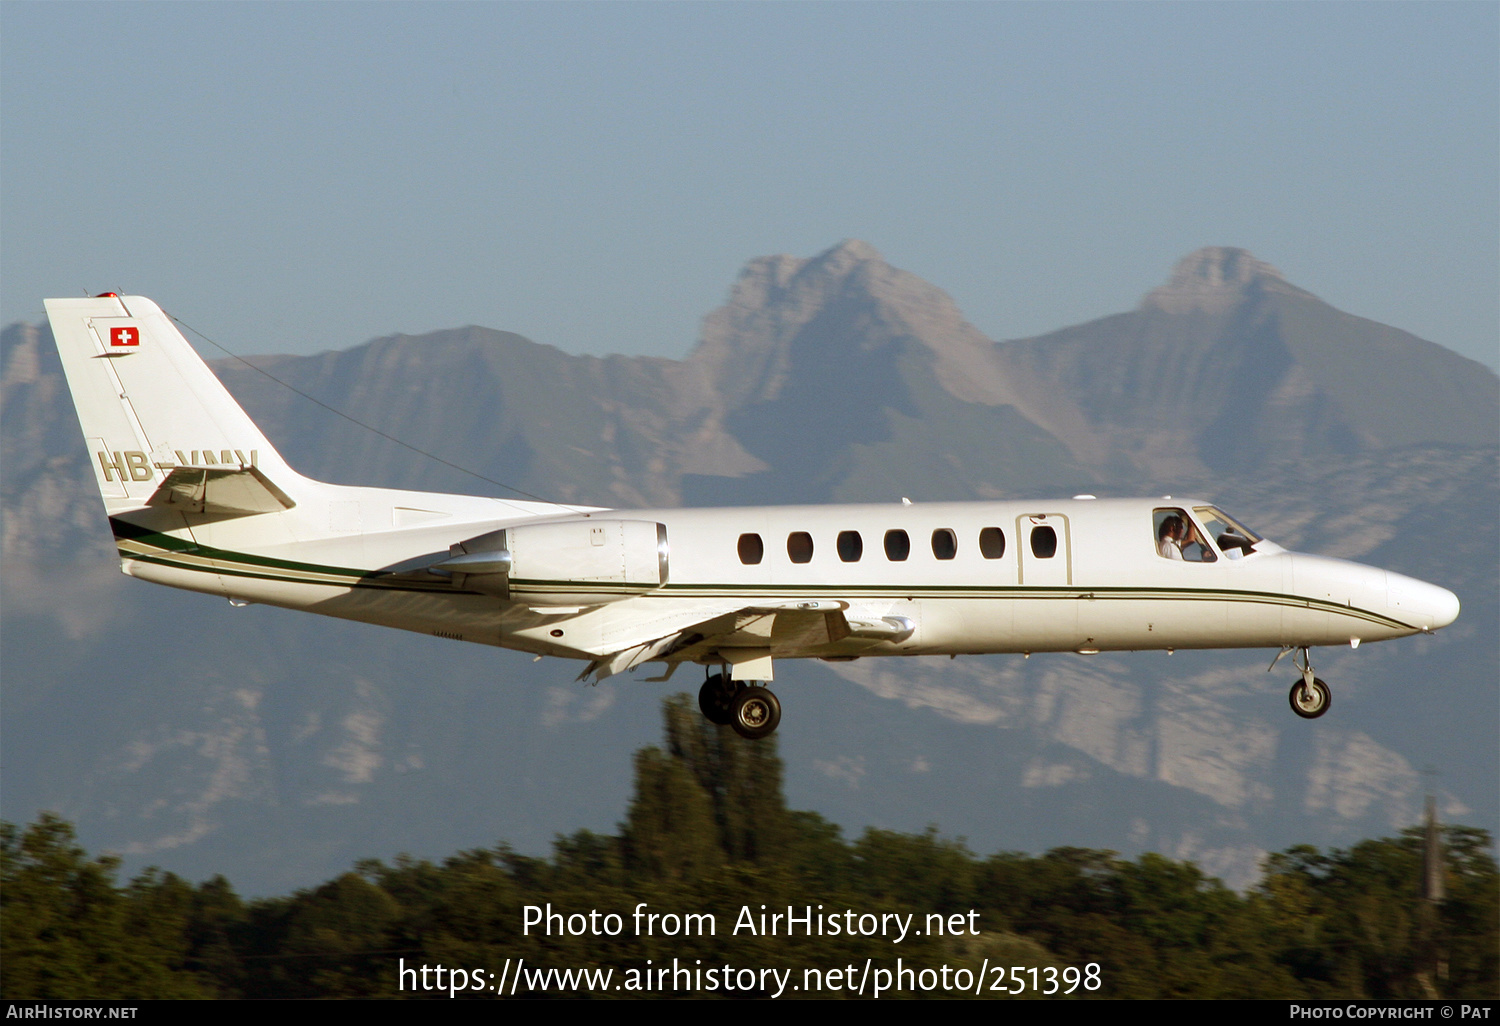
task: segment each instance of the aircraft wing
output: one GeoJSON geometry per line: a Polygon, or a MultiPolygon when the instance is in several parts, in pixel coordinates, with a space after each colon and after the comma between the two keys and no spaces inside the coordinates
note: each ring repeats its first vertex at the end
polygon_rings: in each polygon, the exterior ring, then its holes
{"type": "Polygon", "coordinates": [[[733,664],[764,662],[768,670],[772,657],[850,657],[881,643],[903,641],[913,633],[914,624],[906,617],[862,615],[850,612],[850,602],[826,599],[753,605],[734,608],[684,610],[684,618],[693,620],[598,657],[579,676],[580,681],[592,676],[595,682],[650,661],[666,661],[670,666],[662,679],[667,679],[683,661],[723,662],[733,664]]]}

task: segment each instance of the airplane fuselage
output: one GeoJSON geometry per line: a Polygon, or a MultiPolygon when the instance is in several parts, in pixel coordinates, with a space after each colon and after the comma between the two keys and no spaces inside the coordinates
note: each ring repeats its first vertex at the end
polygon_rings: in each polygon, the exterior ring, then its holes
{"type": "Polygon", "coordinates": [[[1206,503],[1182,498],[888,504],[731,508],[520,512],[517,504],[477,498],[319,485],[328,497],[273,516],[185,525],[173,514],[144,511],[115,518],[127,573],[164,584],[546,655],[590,660],[685,609],[767,607],[843,608],[853,617],[906,619],[911,634],[851,650],[837,640],[769,641],[776,656],[917,655],[1355,644],[1429,631],[1456,616],[1456,602],[1447,591],[1379,568],[1288,551],[1264,539],[1240,558],[1213,550],[1213,562],[1164,559],[1153,539],[1153,512],[1165,509],[1187,512],[1206,503]],[[610,586],[570,579],[514,581],[508,598],[459,586],[446,578],[404,570],[437,563],[455,537],[536,523],[561,525],[619,521],[661,524],[665,527],[667,580],[652,586],[610,586]],[[758,561],[743,559],[742,538],[759,540],[758,561]],[[271,520],[283,520],[280,542],[266,544],[271,520]],[[1052,547],[1033,543],[1032,532],[1050,527],[1052,547]],[[404,516],[416,520],[426,521],[381,529],[404,516]]]}

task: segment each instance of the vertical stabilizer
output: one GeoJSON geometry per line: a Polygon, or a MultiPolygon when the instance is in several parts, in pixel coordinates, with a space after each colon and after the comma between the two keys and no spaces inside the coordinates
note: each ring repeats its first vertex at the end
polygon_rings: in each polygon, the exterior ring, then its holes
{"type": "Polygon", "coordinates": [[[160,308],[144,297],[107,295],[84,299],[48,299],[45,305],[89,451],[90,460],[109,514],[143,507],[173,471],[182,468],[221,468],[224,472],[256,467],[255,477],[289,490],[300,480],[160,308]]]}

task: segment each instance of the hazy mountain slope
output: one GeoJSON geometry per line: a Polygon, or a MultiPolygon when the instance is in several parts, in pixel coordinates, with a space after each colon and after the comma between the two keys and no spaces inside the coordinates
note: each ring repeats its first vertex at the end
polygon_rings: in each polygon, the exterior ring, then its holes
{"type": "Polygon", "coordinates": [[[29,564],[58,561],[85,566],[108,566],[114,562],[114,549],[101,502],[93,499],[95,488],[78,422],[49,328],[19,324],[8,327],[0,337],[0,485],[3,544],[7,581],[16,570],[15,560],[29,564]]]}
{"type": "MultiPolygon", "coordinates": [[[[1140,310],[1023,342],[994,344],[972,329],[941,290],[886,265],[867,245],[849,242],[811,260],[754,260],[685,361],[580,358],[479,327],[378,340],[345,352],[256,360],[280,378],[411,443],[538,494],[607,503],[945,496],[1147,489],[1208,494],[1284,545],[1368,561],[1454,588],[1465,604],[1460,621],[1433,638],[1318,652],[1318,669],[1336,688],[1333,712],[1314,724],[1293,719],[1285,704],[1291,671],[1264,672],[1272,652],[1011,657],[792,664],[778,670],[789,797],[857,831],[866,824],[964,834],[980,849],[1081,845],[1192,856],[1235,881],[1247,880],[1260,850],[1296,842],[1343,843],[1412,821],[1424,786],[1438,790],[1448,815],[1492,829],[1500,825],[1496,623],[1500,616],[1497,462],[1495,375],[1399,332],[1340,314],[1267,275],[1248,255],[1188,258],[1187,303],[1149,297],[1140,310]],[[1409,380],[1418,404],[1350,399],[1327,352],[1374,352],[1409,380]],[[1263,350],[1281,354],[1279,377],[1251,375],[1263,350]]],[[[197,876],[222,871],[249,891],[278,891],[328,878],[361,855],[434,854],[501,839],[539,851],[556,831],[610,827],[623,814],[631,752],[657,737],[659,696],[697,682],[687,669],[670,686],[616,680],[594,689],[571,683],[577,666],[259,607],[242,608],[125,579],[118,573],[84,449],[46,329],[15,325],[0,337],[0,512],[4,512],[0,816],[21,821],[51,807],[78,821],[83,842],[197,876]]],[[[500,493],[331,415],[242,365],[215,367],[298,469],[331,480],[500,493]]]]}
{"type": "Polygon", "coordinates": [[[1108,437],[1138,470],[1159,479],[1210,469],[1217,473],[1242,473],[1268,459],[1289,456],[1340,456],[1377,448],[1423,443],[1492,444],[1500,434],[1500,407],[1493,374],[1481,365],[1395,329],[1345,314],[1287,283],[1277,271],[1241,250],[1209,247],[1182,260],[1169,283],[1147,295],[1137,310],[995,348],[1001,366],[1052,382],[1081,407],[1091,431],[1108,437]]]}
{"type": "MultiPolygon", "coordinates": [[[[659,359],[574,357],[510,333],[472,327],[419,336],[380,339],[349,351],[257,360],[256,365],[295,388],[413,445],[510,485],[558,501],[637,506],[677,502],[679,475],[704,469],[738,474],[761,467],[724,432],[713,391],[695,366],[659,359]]],[[[330,480],[464,492],[491,492],[494,486],[421,459],[397,445],[312,404],[241,363],[221,362],[215,368],[254,416],[266,419],[271,439],[302,472],[330,480]]]]}

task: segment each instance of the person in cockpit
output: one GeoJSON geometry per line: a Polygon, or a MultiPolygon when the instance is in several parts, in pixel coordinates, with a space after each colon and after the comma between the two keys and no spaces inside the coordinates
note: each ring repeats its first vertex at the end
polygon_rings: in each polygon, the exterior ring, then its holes
{"type": "Polygon", "coordinates": [[[1184,560],[1184,555],[1182,550],[1184,527],[1183,518],[1174,514],[1163,519],[1158,530],[1158,553],[1165,558],[1175,560],[1184,560]]]}

